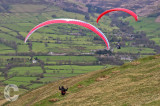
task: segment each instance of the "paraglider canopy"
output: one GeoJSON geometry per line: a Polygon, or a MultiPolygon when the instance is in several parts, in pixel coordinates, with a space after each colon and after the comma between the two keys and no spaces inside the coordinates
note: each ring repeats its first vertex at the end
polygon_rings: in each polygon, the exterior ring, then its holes
{"type": "Polygon", "coordinates": [[[127,13],[131,15],[135,18],[136,22],[138,20],[138,16],[132,11],[124,8],[113,8],[115,9],[111,9],[106,11],[99,15],[97,19],[97,24],[99,20],[99,19],[106,14],[114,11],[122,11],[127,13]]]}
{"type": "Polygon", "coordinates": [[[107,47],[107,50],[111,49],[110,48],[108,40],[106,37],[99,29],[92,25],[86,22],[74,19],[52,19],[54,20],[49,20],[39,24],[39,25],[36,26],[30,31],[25,39],[25,44],[26,42],[32,33],[36,31],[38,29],[47,25],[59,23],[76,24],[74,25],[77,25],[82,26],[89,29],[101,37],[105,43],[107,47]]]}

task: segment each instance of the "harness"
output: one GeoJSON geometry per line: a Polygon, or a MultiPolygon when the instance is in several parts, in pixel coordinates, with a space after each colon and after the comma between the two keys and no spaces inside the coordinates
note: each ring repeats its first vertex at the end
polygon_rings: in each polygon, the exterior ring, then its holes
{"type": "Polygon", "coordinates": [[[62,94],[63,92],[63,94],[67,92],[63,91],[61,91],[62,94]]]}

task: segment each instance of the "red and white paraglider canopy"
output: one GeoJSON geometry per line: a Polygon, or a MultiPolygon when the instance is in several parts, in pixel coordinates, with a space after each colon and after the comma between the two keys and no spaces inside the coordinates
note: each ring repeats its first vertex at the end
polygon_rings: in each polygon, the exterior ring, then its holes
{"type": "Polygon", "coordinates": [[[30,31],[25,39],[25,44],[26,42],[33,32],[34,32],[40,28],[46,26],[47,25],[59,23],[76,24],[74,25],[77,25],[82,26],[89,29],[101,37],[105,43],[107,47],[107,50],[111,49],[110,48],[108,40],[106,37],[99,29],[92,25],[86,22],[74,19],[52,19],[54,20],[49,20],[39,24],[39,25],[36,26],[30,31]]]}
{"type": "Polygon", "coordinates": [[[114,11],[122,11],[127,13],[131,15],[135,18],[136,22],[138,20],[138,16],[132,11],[124,8],[113,8],[115,9],[111,9],[106,11],[99,15],[97,19],[97,24],[99,20],[99,19],[106,14],[114,11]]]}

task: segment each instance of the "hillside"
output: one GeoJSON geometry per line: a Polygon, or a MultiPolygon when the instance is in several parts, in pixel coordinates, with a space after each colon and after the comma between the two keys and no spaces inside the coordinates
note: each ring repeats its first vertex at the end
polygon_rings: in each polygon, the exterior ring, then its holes
{"type": "Polygon", "coordinates": [[[144,0],[140,0],[142,1],[136,0],[113,0],[115,1],[109,0],[74,0],[28,0],[1,0],[0,3],[0,12],[4,12],[12,10],[10,4],[43,4],[51,6],[53,6],[55,5],[61,8],[62,9],[69,11],[82,13],[95,12],[100,13],[104,11],[105,10],[113,8],[117,8],[118,7],[131,9],[135,11],[139,16],[147,16],[154,13],[159,13],[159,8],[160,10],[159,4],[160,6],[160,0],[148,0],[150,1],[144,0]]]}
{"type": "Polygon", "coordinates": [[[41,105],[50,106],[54,104],[55,105],[69,105],[67,106],[82,105],[86,106],[93,105],[117,105],[117,106],[121,105],[125,106],[134,105],[141,105],[148,106],[152,105],[157,106],[160,104],[160,93],[159,95],[160,86],[159,82],[160,78],[159,76],[160,72],[160,55],[156,55],[158,56],[152,56],[140,59],[130,63],[127,63],[119,67],[113,67],[115,68],[101,70],[89,73],[85,75],[81,75],[76,77],[69,78],[52,83],[48,84],[44,86],[27,93],[23,95],[15,102],[9,103],[11,104],[6,104],[7,106],[34,105],[34,106],[41,105]],[[61,86],[59,85],[64,85],[68,87],[69,87],[68,95],[64,96],[65,97],[60,96],[60,92],[58,90],[58,86],[61,86]],[[48,101],[51,99],[54,99],[55,98],[59,99],[60,100],[54,103],[48,101]]]}
{"type": "Polygon", "coordinates": [[[141,1],[137,0],[113,0],[115,1],[111,0],[99,0],[101,1],[97,0],[74,0],[85,4],[87,4],[93,7],[96,6],[94,7],[98,7],[104,10],[110,9],[112,8],[116,8],[118,7],[131,9],[135,11],[138,15],[139,16],[147,16],[151,14],[159,12],[160,7],[159,9],[160,0],[139,0],[141,1]]]}

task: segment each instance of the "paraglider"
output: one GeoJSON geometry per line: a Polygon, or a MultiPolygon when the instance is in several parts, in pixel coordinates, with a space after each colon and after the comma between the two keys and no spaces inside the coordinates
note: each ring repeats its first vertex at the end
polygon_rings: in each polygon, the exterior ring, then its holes
{"type": "Polygon", "coordinates": [[[136,22],[138,20],[138,16],[132,11],[124,8],[113,8],[115,9],[111,9],[106,11],[99,15],[97,19],[97,24],[99,20],[99,19],[106,14],[114,11],[122,11],[127,13],[131,15],[135,18],[136,22]]]}
{"type": "Polygon", "coordinates": [[[74,25],[77,25],[82,26],[89,29],[101,37],[105,43],[107,47],[107,50],[111,49],[110,48],[108,40],[106,37],[99,29],[92,25],[86,22],[74,19],[52,19],[54,20],[49,20],[41,23],[35,27],[30,31],[25,39],[25,44],[26,42],[32,33],[39,29],[39,28],[43,27],[47,25],[59,23],[76,24],[74,25]]]}
{"type": "Polygon", "coordinates": [[[117,45],[117,49],[121,49],[121,47],[119,43],[117,45]]]}
{"type": "MultiPolygon", "coordinates": [[[[135,20],[138,21],[138,17],[133,11],[123,8],[113,8],[115,9],[111,9],[106,11],[99,15],[97,19],[97,24],[98,22],[102,16],[103,16],[108,13],[115,11],[122,11],[127,13],[134,17],[135,20]]],[[[119,44],[116,45],[117,49],[121,49],[121,45],[119,44]]]]}

